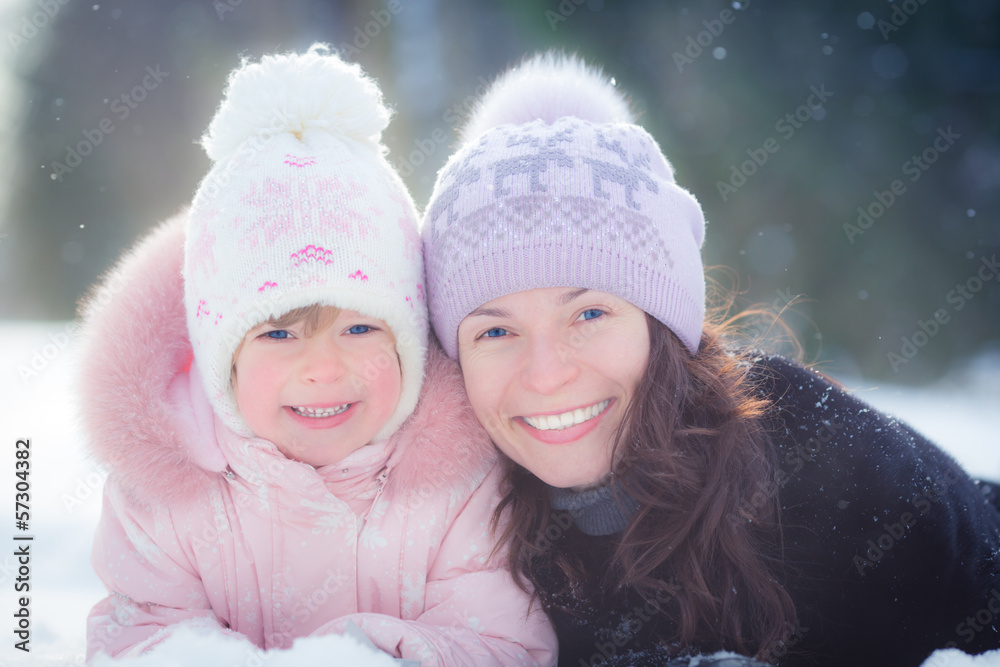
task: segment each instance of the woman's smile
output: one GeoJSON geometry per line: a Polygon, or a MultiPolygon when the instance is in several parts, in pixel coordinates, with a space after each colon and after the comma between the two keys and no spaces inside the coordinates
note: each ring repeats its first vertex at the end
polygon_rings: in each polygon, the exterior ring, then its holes
{"type": "Polygon", "coordinates": [[[545,444],[554,445],[568,444],[576,442],[596,429],[601,423],[613,399],[607,399],[598,403],[586,407],[555,414],[519,417],[515,420],[528,435],[545,444]]]}
{"type": "Polygon", "coordinates": [[[583,408],[578,408],[559,413],[551,413],[519,417],[532,428],[543,431],[554,430],[562,430],[588,422],[604,412],[611,403],[611,399],[607,399],[583,408]]]}
{"type": "Polygon", "coordinates": [[[564,488],[586,487],[606,477],[611,470],[614,445],[625,413],[646,366],[649,351],[648,324],[643,311],[619,297],[600,291],[557,287],[535,289],[499,297],[467,316],[458,329],[460,357],[470,403],[497,446],[509,457],[551,485],[564,488]],[[541,410],[526,411],[525,406],[542,406],[541,410]]]}

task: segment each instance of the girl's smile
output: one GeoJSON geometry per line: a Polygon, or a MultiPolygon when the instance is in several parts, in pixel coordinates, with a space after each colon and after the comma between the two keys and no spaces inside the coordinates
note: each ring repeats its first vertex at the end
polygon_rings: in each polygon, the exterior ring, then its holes
{"type": "Polygon", "coordinates": [[[298,421],[306,428],[324,429],[336,427],[348,420],[354,413],[350,410],[359,403],[346,403],[332,407],[315,408],[309,407],[286,407],[292,417],[298,421]]]}
{"type": "Polygon", "coordinates": [[[393,335],[385,322],[352,311],[327,308],[318,331],[307,331],[302,321],[280,328],[270,323],[262,324],[247,333],[235,359],[234,389],[241,414],[256,436],[271,440],[286,457],[316,466],[335,463],[371,441],[395,410],[401,392],[401,373],[393,335]]]}

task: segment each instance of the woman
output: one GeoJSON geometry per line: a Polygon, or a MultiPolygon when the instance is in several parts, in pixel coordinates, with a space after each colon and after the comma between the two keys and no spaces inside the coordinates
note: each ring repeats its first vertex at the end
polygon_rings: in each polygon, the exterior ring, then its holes
{"type": "Polygon", "coordinates": [[[726,650],[781,664],[918,664],[935,649],[951,645],[974,654],[1000,645],[990,603],[1000,612],[1000,511],[950,457],[904,424],[877,412],[821,375],[784,359],[728,348],[720,328],[704,321],[705,284],[700,253],[706,223],[697,200],[675,183],[672,168],[650,136],[636,124],[614,85],[576,60],[544,55],[501,77],[485,95],[464,131],[464,142],[439,175],[423,224],[431,317],[437,334],[449,356],[459,358],[473,410],[509,461],[507,494],[495,516],[510,512],[511,572],[534,586],[554,621],[560,640],[560,664],[661,664],[678,656],[726,650]]]}

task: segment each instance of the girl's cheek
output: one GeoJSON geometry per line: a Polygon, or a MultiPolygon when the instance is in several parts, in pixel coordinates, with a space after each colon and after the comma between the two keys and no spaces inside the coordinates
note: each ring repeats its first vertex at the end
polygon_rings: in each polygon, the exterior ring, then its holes
{"type": "Polygon", "coordinates": [[[402,384],[401,369],[393,351],[391,360],[384,355],[377,358],[383,363],[374,367],[378,369],[374,378],[369,384],[369,390],[378,401],[387,417],[394,411],[401,395],[402,384]]]}
{"type": "Polygon", "coordinates": [[[252,399],[262,393],[266,387],[270,387],[278,383],[282,373],[283,363],[279,360],[262,359],[247,355],[246,359],[237,365],[236,387],[238,398],[242,393],[245,398],[252,399]]]}

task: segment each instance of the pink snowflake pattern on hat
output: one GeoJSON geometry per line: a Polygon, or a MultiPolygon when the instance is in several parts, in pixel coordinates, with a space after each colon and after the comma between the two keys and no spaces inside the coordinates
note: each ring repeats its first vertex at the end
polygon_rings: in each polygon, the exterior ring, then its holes
{"type": "Polygon", "coordinates": [[[240,245],[242,250],[255,249],[262,240],[271,246],[280,233],[291,228],[294,223],[292,212],[292,202],[296,200],[290,182],[283,180],[278,180],[268,177],[262,183],[252,182],[249,188],[240,198],[240,205],[246,210],[255,212],[256,216],[246,220],[238,216],[233,219],[234,228],[240,232],[240,245]]]}
{"type": "Polygon", "coordinates": [[[211,313],[207,308],[207,302],[203,299],[198,301],[195,317],[200,319],[201,317],[210,315],[211,313]]]}
{"type": "Polygon", "coordinates": [[[313,156],[304,157],[300,157],[289,154],[286,154],[284,164],[286,164],[298,168],[302,168],[316,164],[316,160],[313,156]]]}
{"type": "MultiPolygon", "coordinates": [[[[378,233],[378,217],[375,205],[365,205],[371,192],[365,184],[348,179],[331,177],[307,178],[303,176],[280,180],[269,177],[250,185],[240,198],[240,205],[254,212],[253,218],[234,221],[240,231],[239,247],[244,252],[254,251],[262,245],[271,246],[282,236],[292,231],[328,235],[342,235],[346,241],[356,237],[363,240],[378,233]]],[[[407,239],[407,248],[415,241],[407,239]]],[[[407,259],[412,258],[412,254],[407,254],[407,259]]]]}
{"type": "Polygon", "coordinates": [[[404,254],[406,259],[410,260],[421,252],[422,248],[422,240],[414,222],[408,214],[408,203],[401,197],[394,193],[389,197],[399,208],[400,213],[397,219],[397,224],[404,238],[404,254]]]}
{"type": "Polygon", "coordinates": [[[291,254],[290,258],[293,262],[293,267],[298,267],[304,264],[312,262],[321,262],[324,264],[331,264],[333,252],[324,248],[311,244],[291,254]]]}
{"type": "Polygon", "coordinates": [[[321,207],[318,213],[324,218],[323,222],[325,226],[352,238],[355,232],[360,239],[365,239],[371,234],[377,234],[377,226],[372,219],[379,219],[370,206],[368,211],[372,216],[364,216],[361,204],[372,199],[369,187],[363,183],[344,178],[327,178],[317,180],[317,187],[321,192],[325,189],[334,195],[337,203],[336,208],[321,207]]]}
{"type": "Polygon", "coordinates": [[[191,256],[193,266],[197,267],[202,275],[215,275],[218,270],[213,251],[216,241],[216,237],[207,227],[203,227],[198,237],[191,245],[191,256]]]}
{"type": "Polygon", "coordinates": [[[206,320],[210,321],[217,326],[223,317],[221,313],[214,313],[214,318],[212,318],[213,312],[208,309],[206,301],[204,299],[199,300],[195,316],[199,320],[206,320]]]}
{"type": "Polygon", "coordinates": [[[272,275],[271,264],[265,259],[260,260],[254,266],[245,272],[246,278],[239,283],[239,289],[242,294],[249,290],[256,290],[259,285],[258,282],[262,275],[272,275]]]}

